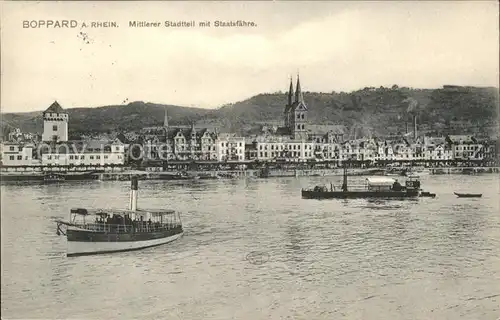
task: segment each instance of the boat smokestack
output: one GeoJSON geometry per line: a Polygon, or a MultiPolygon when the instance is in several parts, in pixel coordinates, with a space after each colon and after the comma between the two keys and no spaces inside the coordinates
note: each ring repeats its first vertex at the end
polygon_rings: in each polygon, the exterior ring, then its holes
{"type": "Polygon", "coordinates": [[[131,183],[130,202],[130,210],[132,211],[136,211],[137,209],[137,203],[138,183],[138,179],[136,176],[132,176],[131,179],[131,183]]]}

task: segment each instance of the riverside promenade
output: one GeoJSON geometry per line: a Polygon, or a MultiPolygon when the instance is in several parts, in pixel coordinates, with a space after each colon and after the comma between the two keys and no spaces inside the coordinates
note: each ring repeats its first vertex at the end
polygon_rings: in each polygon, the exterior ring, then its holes
{"type": "MultiPolygon", "coordinates": [[[[45,175],[55,173],[65,175],[67,180],[99,180],[104,181],[109,180],[114,181],[129,180],[131,175],[136,175],[145,180],[178,180],[201,179],[226,179],[249,178],[295,177],[308,176],[342,176],[342,168],[338,167],[330,168],[324,168],[301,164],[280,166],[265,164],[248,168],[246,165],[221,163],[216,167],[193,166],[188,164],[164,167],[156,166],[143,166],[136,168],[129,166],[84,166],[74,167],[52,166],[34,166],[10,167],[4,166],[0,167],[0,181],[43,181],[45,175]]],[[[423,167],[419,166],[423,171],[416,170],[415,174],[475,174],[500,173],[500,166],[451,166],[423,167]]],[[[352,167],[348,168],[349,175],[356,176],[386,175],[388,167],[352,167]]],[[[391,166],[391,170],[409,168],[405,167],[391,166]]]]}

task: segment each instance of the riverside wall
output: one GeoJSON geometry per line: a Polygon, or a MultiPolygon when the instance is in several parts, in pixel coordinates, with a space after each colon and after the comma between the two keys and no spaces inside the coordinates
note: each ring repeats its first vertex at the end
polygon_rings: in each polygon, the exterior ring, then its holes
{"type": "MultiPolygon", "coordinates": [[[[343,176],[343,168],[321,169],[294,169],[290,168],[286,169],[273,168],[255,169],[227,170],[197,170],[159,171],[158,168],[143,168],[143,170],[135,170],[126,167],[122,167],[111,170],[91,171],[86,175],[81,175],[81,180],[90,180],[113,181],[129,180],[131,175],[137,175],[144,180],[179,180],[202,179],[224,179],[257,178],[292,177],[317,176],[343,176]]],[[[0,181],[43,181],[43,176],[48,172],[63,172],[60,168],[52,167],[55,170],[32,171],[11,171],[1,170],[0,175],[0,181]]],[[[426,168],[426,173],[435,175],[440,174],[475,174],[500,173],[500,167],[440,167],[436,168],[426,168]]],[[[351,176],[359,176],[384,175],[384,168],[370,168],[366,169],[360,168],[349,168],[347,173],[351,176]]],[[[64,171],[69,178],[68,180],[80,180],[79,175],[82,171],[64,171]]]]}

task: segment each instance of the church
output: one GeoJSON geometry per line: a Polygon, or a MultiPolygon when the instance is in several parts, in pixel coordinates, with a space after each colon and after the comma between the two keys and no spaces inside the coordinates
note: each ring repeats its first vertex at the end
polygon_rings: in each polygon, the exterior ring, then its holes
{"type": "Polygon", "coordinates": [[[296,85],[295,94],[294,93],[292,79],[290,79],[290,85],[288,95],[288,102],[285,107],[284,114],[284,127],[288,133],[293,139],[298,140],[308,140],[307,127],[307,116],[308,110],[304,100],[300,84],[300,79],[297,75],[297,81],[296,85]]]}
{"type": "Polygon", "coordinates": [[[341,125],[321,124],[312,124],[309,122],[308,111],[309,111],[304,99],[301,87],[299,74],[294,91],[293,81],[291,78],[287,97],[287,103],[284,110],[284,126],[276,129],[274,133],[279,136],[298,141],[313,141],[317,143],[333,143],[343,141],[344,137],[345,127],[341,125]]]}

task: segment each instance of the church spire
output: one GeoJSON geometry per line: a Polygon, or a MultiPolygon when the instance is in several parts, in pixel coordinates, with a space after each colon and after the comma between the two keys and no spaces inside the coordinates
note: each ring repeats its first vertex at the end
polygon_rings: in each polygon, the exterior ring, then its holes
{"type": "Polygon", "coordinates": [[[297,82],[295,96],[295,102],[303,102],[303,97],[301,89],[299,75],[297,75],[297,82]]]}
{"type": "Polygon", "coordinates": [[[290,79],[290,85],[288,95],[288,104],[289,106],[293,104],[293,98],[294,94],[293,85],[293,80],[291,76],[290,79]]]}
{"type": "Polygon", "coordinates": [[[164,127],[168,127],[168,120],[167,107],[165,107],[164,117],[164,121],[163,125],[164,127]]]}

